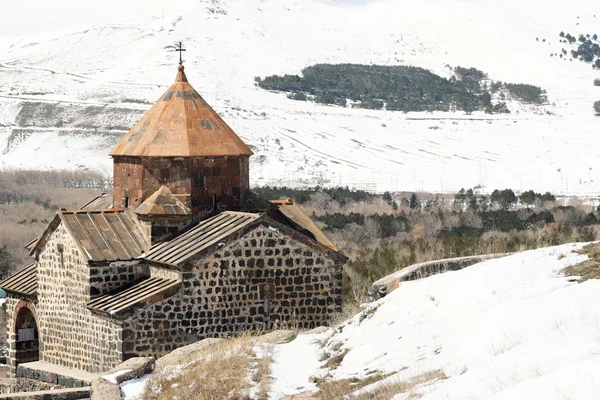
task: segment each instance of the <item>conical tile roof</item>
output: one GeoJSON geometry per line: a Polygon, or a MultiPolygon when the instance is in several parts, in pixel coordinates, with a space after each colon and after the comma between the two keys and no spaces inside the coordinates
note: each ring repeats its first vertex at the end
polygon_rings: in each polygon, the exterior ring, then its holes
{"type": "Polygon", "coordinates": [[[176,81],[167,91],[146,113],[137,123],[117,144],[111,152],[109,156],[166,157],[200,157],[223,156],[251,156],[253,152],[204,100],[188,82],[183,65],[179,65],[176,81]]]}
{"type": "Polygon", "coordinates": [[[191,210],[172,194],[172,193],[167,187],[163,185],[153,194],[140,205],[135,211],[136,214],[141,215],[158,215],[165,216],[169,215],[176,216],[191,215],[191,210]]]}

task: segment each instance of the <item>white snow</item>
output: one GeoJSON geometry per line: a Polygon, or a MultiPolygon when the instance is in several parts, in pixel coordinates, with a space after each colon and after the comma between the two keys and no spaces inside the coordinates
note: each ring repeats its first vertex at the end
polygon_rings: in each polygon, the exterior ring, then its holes
{"type": "Polygon", "coordinates": [[[281,345],[276,345],[274,349],[274,361],[271,366],[272,375],[274,379],[272,381],[269,395],[270,399],[278,399],[284,397],[285,394],[316,390],[317,388],[313,382],[309,382],[310,375],[315,375],[315,371],[319,368],[320,364],[319,360],[320,356],[318,341],[326,337],[325,333],[321,334],[309,335],[298,335],[294,340],[287,344],[281,345]]]}
{"type": "Polygon", "coordinates": [[[124,400],[139,400],[143,393],[147,382],[150,378],[151,374],[147,374],[143,376],[144,377],[123,382],[120,386],[122,395],[124,400]]]}
{"type": "Polygon", "coordinates": [[[150,8],[154,16],[72,29],[47,34],[0,40],[0,167],[80,168],[93,167],[110,172],[109,150],[124,132],[118,129],[108,136],[95,135],[94,129],[84,127],[90,121],[103,126],[131,126],[146,104],[121,103],[125,98],[154,102],[174,79],[177,55],[170,46],[182,39],[186,48],[186,74],[199,92],[255,150],[251,170],[253,184],[343,184],[370,190],[409,190],[452,191],[481,184],[488,189],[501,188],[548,190],[558,193],[595,194],[600,169],[595,168],[600,149],[596,144],[598,119],[593,116],[592,103],[600,98],[600,89],[591,83],[600,74],[588,64],[549,56],[571,47],[559,42],[559,33],[595,33],[600,17],[600,2],[583,0],[575,7],[561,0],[501,0],[490,2],[470,0],[432,0],[418,2],[407,0],[351,1],[317,0],[182,0],[172,7],[150,8]],[[338,63],[348,62],[420,66],[447,77],[451,66],[476,67],[488,73],[491,79],[539,85],[547,90],[550,104],[542,109],[511,104],[511,115],[490,116],[480,113],[405,113],[321,106],[287,99],[285,95],[264,91],[254,86],[254,77],[275,74],[298,73],[305,67],[319,62],[338,63]],[[44,115],[30,116],[25,123],[17,117],[25,105],[37,102],[76,106],[101,105],[130,115],[126,118],[103,116],[66,115],[62,127],[48,121],[44,115]]]}
{"type": "MultiPolygon", "coordinates": [[[[348,350],[339,367],[330,371],[320,368],[315,359],[314,335],[301,335],[293,342],[278,346],[273,372],[275,380],[271,399],[275,399],[313,387],[305,377],[312,375],[323,376],[329,372],[333,379],[364,378],[374,371],[393,374],[386,381],[406,381],[425,372],[441,369],[448,378],[415,389],[423,400],[446,399],[514,399],[551,398],[587,399],[600,398],[600,377],[597,373],[600,363],[600,307],[597,301],[600,290],[600,280],[590,280],[580,284],[560,274],[562,269],[585,260],[588,256],[572,253],[583,244],[570,244],[516,254],[505,258],[488,261],[461,270],[406,283],[383,299],[370,305],[368,310],[328,333],[332,337],[323,351],[334,353],[348,350]]],[[[397,395],[396,399],[405,399],[407,395],[397,395]]]]}

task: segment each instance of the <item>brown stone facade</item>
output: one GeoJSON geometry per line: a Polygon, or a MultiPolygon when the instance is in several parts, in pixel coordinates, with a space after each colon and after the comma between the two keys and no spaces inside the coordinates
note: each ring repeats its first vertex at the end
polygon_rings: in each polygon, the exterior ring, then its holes
{"type": "Polygon", "coordinates": [[[214,200],[225,209],[236,210],[243,199],[241,197],[249,187],[249,156],[233,157],[151,158],[115,156],[114,161],[114,181],[113,198],[115,207],[135,209],[162,186],[166,185],[175,196],[188,207],[192,209],[194,215],[201,214],[203,210],[212,209],[214,200]]]}
{"type": "MultiPolygon", "coordinates": [[[[278,325],[305,328],[327,325],[333,313],[341,311],[341,264],[325,256],[324,252],[319,251],[272,228],[262,225],[225,244],[211,254],[200,257],[187,263],[181,273],[183,284],[181,292],[159,303],[146,306],[124,321],[123,346],[126,358],[137,356],[152,356],[159,357],[178,347],[209,337],[221,337],[248,330],[269,330],[278,325]]],[[[175,278],[178,274],[162,268],[153,267],[152,275],[175,278]]]]}
{"type": "Polygon", "coordinates": [[[87,308],[87,303],[90,299],[90,283],[91,279],[90,266],[65,228],[62,222],[51,235],[40,254],[37,268],[38,274],[38,302],[35,307],[39,321],[40,361],[85,370],[89,372],[101,372],[118,365],[122,360],[122,330],[119,324],[111,320],[99,318],[87,308]]]}

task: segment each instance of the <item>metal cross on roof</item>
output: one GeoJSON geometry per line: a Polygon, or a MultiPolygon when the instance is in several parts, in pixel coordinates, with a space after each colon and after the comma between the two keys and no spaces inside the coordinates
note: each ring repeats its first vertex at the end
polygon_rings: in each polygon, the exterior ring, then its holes
{"type": "Polygon", "coordinates": [[[182,65],[183,63],[182,56],[182,52],[187,50],[185,49],[183,49],[182,46],[182,42],[179,42],[178,46],[179,47],[174,50],[180,52],[180,57],[179,64],[182,65]]]}

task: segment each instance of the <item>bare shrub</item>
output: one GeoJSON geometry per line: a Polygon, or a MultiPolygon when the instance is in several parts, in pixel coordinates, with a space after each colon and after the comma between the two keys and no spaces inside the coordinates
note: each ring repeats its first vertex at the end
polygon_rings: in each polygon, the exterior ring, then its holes
{"type": "Polygon", "coordinates": [[[418,375],[410,379],[405,381],[389,378],[389,375],[376,374],[363,380],[356,379],[350,380],[347,379],[335,381],[323,382],[318,383],[320,390],[317,395],[320,400],[335,400],[345,398],[351,400],[390,400],[401,394],[407,394],[411,398],[417,398],[421,396],[416,393],[416,389],[420,386],[448,378],[442,370],[433,370],[418,375]]]}
{"type": "Polygon", "coordinates": [[[0,248],[5,248],[11,254],[12,262],[9,273],[14,272],[32,262],[24,246],[41,234],[49,222],[54,216],[57,209],[61,207],[72,209],[80,207],[105,190],[110,184],[110,179],[102,174],[94,171],[28,171],[0,170],[0,248]]]}
{"type": "MultiPolygon", "coordinates": [[[[180,366],[180,368],[157,368],[152,374],[146,386],[142,399],[147,400],[169,400],[173,399],[200,400],[226,400],[246,398],[251,385],[248,381],[248,368],[255,354],[253,348],[255,342],[249,335],[234,339],[224,340],[213,345],[205,347],[201,353],[197,354],[198,358],[180,366]]],[[[262,365],[263,371],[264,374],[266,365],[262,365]]]]}

